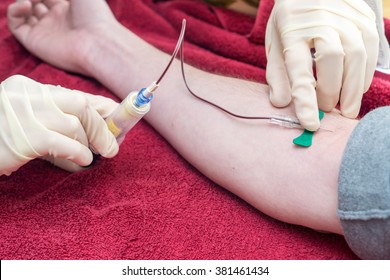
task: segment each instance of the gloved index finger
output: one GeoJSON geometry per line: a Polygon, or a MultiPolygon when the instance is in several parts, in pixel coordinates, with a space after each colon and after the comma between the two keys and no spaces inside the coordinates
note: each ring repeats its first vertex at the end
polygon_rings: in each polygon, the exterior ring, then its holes
{"type": "Polygon", "coordinates": [[[321,110],[327,111],[331,111],[338,103],[343,81],[344,60],[345,56],[343,46],[341,43],[340,37],[338,32],[332,28],[327,26],[317,27],[317,31],[322,35],[314,38],[315,55],[315,64],[317,80],[316,90],[317,94],[318,104],[321,110]]]}
{"type": "Polygon", "coordinates": [[[284,47],[285,64],[291,86],[292,96],[296,114],[302,126],[310,131],[314,131],[318,129],[320,125],[318,114],[318,107],[315,86],[316,88],[316,82],[313,73],[313,65],[310,47],[305,34],[299,34],[307,30],[299,30],[297,31],[293,31],[284,35],[282,40],[284,47]]]}

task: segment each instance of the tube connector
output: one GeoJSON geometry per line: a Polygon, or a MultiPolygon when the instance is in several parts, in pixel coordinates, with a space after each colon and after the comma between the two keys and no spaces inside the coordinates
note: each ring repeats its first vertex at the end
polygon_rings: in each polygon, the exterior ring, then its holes
{"type": "Polygon", "coordinates": [[[139,108],[144,106],[150,102],[152,100],[153,96],[152,94],[147,97],[144,93],[146,92],[146,88],[142,88],[137,94],[136,98],[133,101],[134,106],[138,107],[139,108]]]}
{"type": "Polygon", "coordinates": [[[303,128],[298,119],[295,118],[290,116],[274,115],[272,115],[269,120],[269,124],[270,123],[282,126],[288,128],[296,128],[303,129],[303,128]]]}
{"type": "Polygon", "coordinates": [[[148,86],[149,87],[143,88],[141,89],[134,100],[134,105],[137,107],[141,107],[149,103],[153,98],[153,93],[158,87],[158,83],[157,85],[155,81],[148,86]]]}

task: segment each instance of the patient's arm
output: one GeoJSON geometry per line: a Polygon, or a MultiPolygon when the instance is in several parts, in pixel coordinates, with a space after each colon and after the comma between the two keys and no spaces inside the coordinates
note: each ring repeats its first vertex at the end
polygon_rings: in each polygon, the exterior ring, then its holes
{"type": "MultiPolygon", "coordinates": [[[[271,125],[264,121],[243,120],[234,118],[189,95],[181,77],[179,63],[175,63],[161,83],[152,102],[152,110],[144,117],[187,160],[209,178],[230,191],[236,194],[263,212],[280,220],[330,232],[342,233],[336,213],[337,203],[337,181],[342,153],[349,135],[356,122],[342,117],[336,112],[326,115],[322,122],[323,127],[333,129],[334,133],[323,130],[316,132],[312,148],[300,148],[292,145],[292,139],[301,134],[300,130],[283,128],[271,125]]],[[[84,25],[63,24],[55,26],[51,21],[65,19],[71,21],[76,19],[66,16],[68,1],[52,0],[47,2],[63,4],[62,14],[57,13],[46,25],[42,20],[50,16],[50,10],[39,17],[41,25],[34,24],[35,34],[57,26],[55,41],[49,41],[50,37],[40,37],[47,41],[41,43],[25,34],[32,31],[20,28],[27,24],[20,21],[21,12],[16,9],[9,15],[16,36],[29,50],[43,59],[59,67],[88,75],[97,79],[123,99],[132,90],[140,89],[159,77],[167,62],[169,57],[143,41],[111,18],[104,25],[94,26],[91,21],[84,25]],[[82,55],[76,55],[81,50],[79,45],[69,44],[69,34],[77,38],[81,33],[84,39],[82,55]],[[61,56],[61,48],[68,48],[62,55],[69,56],[68,60],[56,56],[61,56]],[[50,44],[58,44],[57,48],[51,47],[50,44]]],[[[191,88],[200,95],[239,114],[254,115],[268,115],[273,113],[290,115],[294,114],[291,108],[275,109],[269,103],[266,86],[247,81],[214,75],[199,70],[186,65],[186,72],[191,88]]],[[[70,5],[92,5],[96,8],[102,8],[99,15],[108,11],[104,1],[80,1],[72,0],[70,5]]]]}
{"type": "MultiPolygon", "coordinates": [[[[337,199],[337,180],[342,153],[348,137],[356,122],[342,117],[336,112],[326,115],[322,122],[324,128],[332,129],[334,132],[322,130],[316,133],[312,147],[308,148],[295,147],[291,140],[300,134],[300,130],[283,128],[269,124],[265,121],[244,120],[235,118],[195,98],[188,93],[181,76],[179,63],[175,62],[158,89],[152,102],[152,109],[146,116],[146,120],[168,140],[182,156],[209,178],[242,198],[263,212],[284,221],[323,230],[341,233],[339,222],[336,215],[337,199]]],[[[92,57],[87,64],[88,72],[120,96],[125,97],[131,88],[138,89],[147,85],[158,77],[168,61],[169,56],[157,50],[141,40],[122,27],[117,25],[116,35],[110,38],[110,46],[106,40],[97,41],[95,50],[104,55],[105,62],[96,63],[97,57],[92,57]],[[110,62],[116,60],[116,64],[110,69],[110,62]]],[[[291,108],[275,109],[270,104],[267,93],[267,87],[257,83],[209,74],[186,65],[186,74],[191,88],[201,96],[237,113],[247,115],[294,114],[291,108]]]]}

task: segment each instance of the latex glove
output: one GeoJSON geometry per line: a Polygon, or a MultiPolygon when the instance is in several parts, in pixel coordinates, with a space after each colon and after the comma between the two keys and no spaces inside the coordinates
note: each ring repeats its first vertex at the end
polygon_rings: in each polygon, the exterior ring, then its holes
{"type": "Polygon", "coordinates": [[[373,11],[375,13],[376,19],[376,24],[378,32],[379,38],[379,52],[378,56],[377,69],[381,70],[382,69],[386,70],[390,68],[390,54],[389,43],[386,37],[385,30],[385,28],[383,16],[383,9],[382,0],[364,0],[370,7],[373,11]]]}
{"type": "Polygon", "coordinates": [[[270,99],[272,104],[277,107],[283,107],[293,102],[297,116],[304,128],[315,132],[320,126],[318,114],[318,108],[326,112],[331,111],[340,101],[340,108],[342,115],[351,118],[357,117],[360,109],[363,93],[367,91],[372,81],[378,56],[379,40],[375,20],[375,15],[368,5],[362,0],[276,0],[267,25],[266,34],[266,41],[267,63],[266,76],[270,89],[270,99]],[[313,63],[312,52],[314,48],[314,62],[317,80],[313,74],[313,63]]]}
{"type": "Polygon", "coordinates": [[[93,156],[88,146],[91,146],[104,157],[112,157],[116,155],[119,149],[115,138],[109,130],[103,118],[116,108],[117,103],[110,99],[92,95],[79,91],[74,91],[59,87],[41,84],[23,76],[17,75],[9,78],[1,83],[0,90],[0,175],[8,175],[33,159],[41,157],[50,158],[52,162],[68,170],[76,171],[81,166],[87,166],[92,162],[93,156]]]}

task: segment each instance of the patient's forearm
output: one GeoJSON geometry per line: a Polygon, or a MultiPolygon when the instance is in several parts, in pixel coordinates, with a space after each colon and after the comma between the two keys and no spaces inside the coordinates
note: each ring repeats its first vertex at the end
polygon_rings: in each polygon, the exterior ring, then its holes
{"type": "MultiPolygon", "coordinates": [[[[207,104],[192,97],[187,91],[181,76],[178,60],[171,68],[160,85],[151,104],[153,109],[144,117],[155,129],[175,147],[179,153],[204,174],[217,183],[236,194],[263,212],[280,220],[323,230],[342,233],[336,213],[337,203],[337,180],[342,153],[349,135],[357,122],[342,117],[336,112],[326,114],[322,122],[323,126],[335,132],[320,130],[315,134],[312,148],[300,148],[293,145],[291,140],[301,134],[300,130],[283,128],[269,124],[265,121],[244,120],[234,118],[207,104]]],[[[169,59],[169,55],[163,53],[141,40],[121,26],[117,26],[117,30],[96,44],[95,52],[90,55],[96,59],[90,59],[86,64],[86,72],[104,84],[120,97],[124,98],[130,90],[138,90],[158,78],[169,59]]],[[[201,96],[239,114],[257,116],[274,114],[294,115],[292,108],[276,109],[270,105],[266,91],[266,86],[247,81],[214,75],[202,71],[186,65],[186,73],[191,88],[201,96]]]]}

